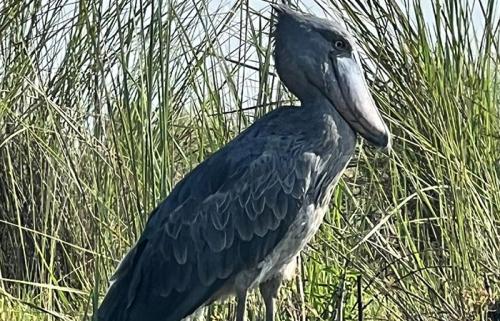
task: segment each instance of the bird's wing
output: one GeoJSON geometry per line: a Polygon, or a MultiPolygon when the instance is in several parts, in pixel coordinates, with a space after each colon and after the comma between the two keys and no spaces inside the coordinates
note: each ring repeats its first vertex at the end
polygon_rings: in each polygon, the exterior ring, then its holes
{"type": "Polygon", "coordinates": [[[121,264],[114,277],[114,283],[110,288],[99,310],[99,320],[113,321],[136,320],[148,320],[177,321],[190,314],[207,301],[229,279],[244,269],[254,265],[263,260],[281,239],[298,212],[318,165],[316,154],[300,152],[300,136],[294,135],[261,138],[248,134],[225,147],[201,164],[180,182],[168,197],[152,214],[140,239],[121,264]]]}

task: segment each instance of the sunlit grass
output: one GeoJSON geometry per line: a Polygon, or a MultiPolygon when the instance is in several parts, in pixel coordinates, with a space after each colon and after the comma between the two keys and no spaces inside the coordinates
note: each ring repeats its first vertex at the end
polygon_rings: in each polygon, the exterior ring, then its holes
{"type": "MultiPolygon", "coordinates": [[[[280,85],[271,60],[269,7],[250,7],[235,1],[219,7],[217,3],[158,1],[72,2],[62,0],[46,2],[0,2],[0,320],[86,320],[93,312],[118,261],[138,237],[151,209],[162,200],[185,173],[264,113],[293,98],[280,85]]],[[[360,144],[355,158],[334,195],[331,210],[316,239],[303,256],[299,275],[281,291],[278,320],[353,320],[358,318],[357,284],[361,281],[364,319],[415,320],[487,320],[487,311],[500,297],[500,163],[499,24],[496,0],[483,1],[480,8],[485,30],[471,30],[472,8],[450,1],[433,5],[434,17],[425,16],[417,0],[409,9],[390,0],[359,5],[356,1],[342,0],[327,5],[341,12],[359,41],[373,95],[394,133],[394,150],[389,156],[360,144]]],[[[216,320],[226,320],[235,310],[231,303],[210,307],[205,314],[216,320]]],[[[262,311],[257,297],[251,299],[250,320],[258,320],[262,311]]]]}

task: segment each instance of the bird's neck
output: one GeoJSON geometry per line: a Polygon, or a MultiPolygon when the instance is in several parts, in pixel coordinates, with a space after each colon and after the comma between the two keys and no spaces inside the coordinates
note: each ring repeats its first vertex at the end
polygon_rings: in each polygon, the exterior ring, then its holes
{"type": "Polygon", "coordinates": [[[307,99],[301,100],[301,105],[310,112],[314,113],[318,113],[324,115],[329,115],[334,120],[337,125],[341,125],[341,127],[345,127],[345,125],[349,126],[348,124],[337,110],[332,104],[329,100],[322,95],[316,95],[318,96],[311,97],[307,99]]]}
{"type": "Polygon", "coordinates": [[[304,113],[308,115],[307,117],[312,117],[314,123],[326,130],[333,140],[337,141],[340,147],[347,155],[353,152],[356,141],[356,133],[345,119],[341,115],[328,99],[321,97],[316,97],[318,98],[301,101],[304,113]]]}

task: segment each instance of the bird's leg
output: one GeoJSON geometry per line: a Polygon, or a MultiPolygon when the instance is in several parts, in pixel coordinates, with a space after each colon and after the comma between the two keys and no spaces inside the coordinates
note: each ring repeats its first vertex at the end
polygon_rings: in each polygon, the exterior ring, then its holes
{"type": "Polygon", "coordinates": [[[274,277],[260,284],[259,288],[265,304],[266,314],[266,321],[274,321],[274,308],[275,298],[277,297],[278,291],[282,281],[282,277],[274,277]]]}
{"type": "Polygon", "coordinates": [[[236,317],[236,321],[244,321],[245,315],[246,305],[247,291],[245,290],[241,290],[243,291],[238,291],[237,296],[237,304],[236,317]]]}

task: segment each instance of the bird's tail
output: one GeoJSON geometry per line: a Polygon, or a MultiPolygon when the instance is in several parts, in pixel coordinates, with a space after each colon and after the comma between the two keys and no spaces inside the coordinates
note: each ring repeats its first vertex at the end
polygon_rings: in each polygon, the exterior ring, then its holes
{"type": "Polygon", "coordinates": [[[95,321],[126,321],[130,319],[126,313],[132,298],[130,296],[137,284],[133,279],[133,271],[136,267],[137,263],[137,259],[142,251],[144,244],[139,243],[128,253],[119,265],[115,273],[111,279],[110,285],[104,299],[98,309],[96,314],[93,319],[95,321]]]}
{"type": "Polygon", "coordinates": [[[202,286],[191,288],[187,291],[180,293],[174,290],[167,296],[152,295],[152,289],[144,285],[151,284],[151,279],[159,279],[161,278],[154,267],[150,267],[147,272],[143,271],[143,261],[142,257],[147,241],[140,241],[126,256],[111,279],[111,284],[103,300],[94,317],[93,321],[180,321],[186,316],[191,314],[202,305],[222,286],[222,281],[215,282],[209,287],[202,286]]]}

